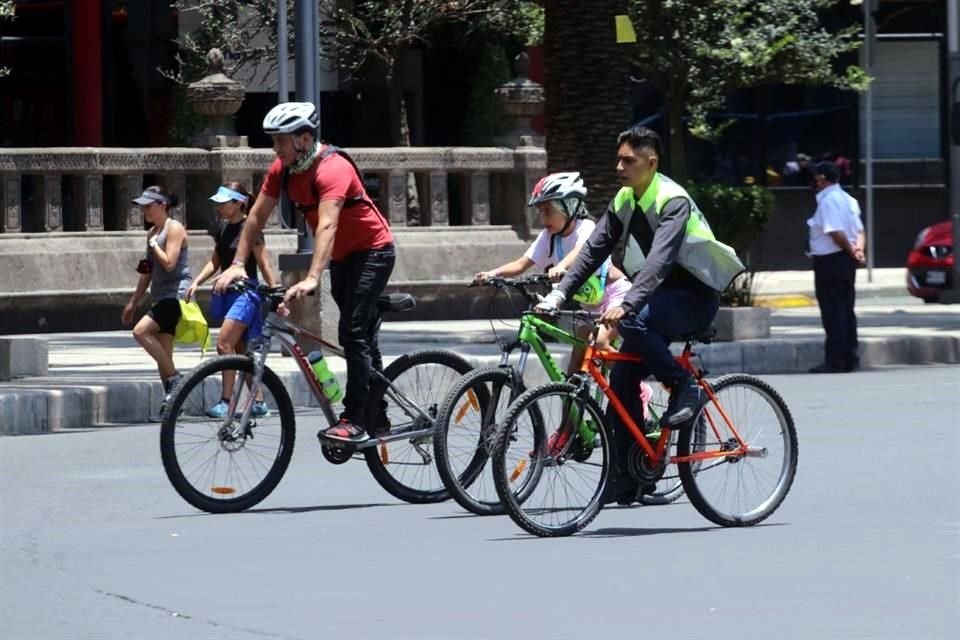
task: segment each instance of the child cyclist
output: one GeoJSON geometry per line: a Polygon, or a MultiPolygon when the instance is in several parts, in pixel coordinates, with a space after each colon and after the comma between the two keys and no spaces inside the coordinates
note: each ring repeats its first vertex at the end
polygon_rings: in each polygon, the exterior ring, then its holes
{"type": "MultiPolygon", "coordinates": [[[[563,172],[546,175],[534,186],[528,204],[538,210],[544,228],[523,256],[489,271],[475,274],[475,282],[482,282],[494,277],[512,277],[522,274],[534,265],[546,271],[553,282],[561,280],[567,269],[574,262],[581,247],[590,236],[596,225],[588,218],[584,200],[587,190],[578,172],[563,172]]],[[[619,269],[612,265],[609,257],[574,297],[584,309],[601,313],[607,309],[619,306],[632,285],[619,269]]],[[[598,348],[609,348],[619,333],[615,327],[600,327],[597,339],[598,348]]],[[[577,351],[572,355],[571,368],[578,367],[577,351]]]]}

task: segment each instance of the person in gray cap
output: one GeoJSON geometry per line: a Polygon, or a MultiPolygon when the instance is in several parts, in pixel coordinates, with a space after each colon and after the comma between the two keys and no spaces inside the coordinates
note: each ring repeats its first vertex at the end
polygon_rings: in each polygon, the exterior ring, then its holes
{"type": "Polygon", "coordinates": [[[840,373],[853,371],[859,367],[857,324],[854,308],[856,268],[865,264],[864,245],[864,228],[860,218],[860,208],[856,200],[839,186],[840,172],[834,162],[824,161],[817,164],[814,170],[817,206],[815,213],[807,222],[809,230],[809,253],[813,260],[816,297],[820,308],[822,323],[826,336],[824,362],[810,369],[810,373],[840,373]]]}
{"type": "Polygon", "coordinates": [[[173,351],[175,331],[181,315],[179,300],[183,299],[192,281],[188,260],[187,234],[184,226],[170,216],[170,209],[178,205],[178,197],[159,186],[150,186],[132,202],[142,207],[144,220],[150,225],[146,240],[146,252],[136,269],[140,276],[136,289],[122,312],[121,319],[124,325],[130,326],[137,308],[149,289],[153,305],[133,328],[133,337],[156,362],[166,395],[164,406],[170,393],[181,377],[173,362],[173,351]]]}

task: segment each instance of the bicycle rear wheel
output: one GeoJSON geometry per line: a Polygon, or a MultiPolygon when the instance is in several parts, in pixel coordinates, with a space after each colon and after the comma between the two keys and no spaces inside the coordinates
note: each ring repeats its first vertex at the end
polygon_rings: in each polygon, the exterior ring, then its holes
{"type": "Polygon", "coordinates": [[[700,414],[706,430],[701,443],[697,442],[697,429],[680,429],[677,455],[685,456],[699,449],[706,453],[738,450],[738,440],[719,411],[721,406],[748,448],[746,453],[705,459],[699,462],[678,462],[681,480],[691,503],[706,519],[723,526],[750,526],[763,521],[779,507],[792,486],[798,461],[798,447],[796,431],[790,411],[778,393],[768,384],[752,376],[741,374],[722,376],[712,385],[720,406],[710,402],[700,414]]]}
{"type": "Polygon", "coordinates": [[[602,507],[602,497],[610,476],[610,444],[601,409],[594,399],[581,395],[576,385],[562,383],[549,383],[527,391],[511,405],[497,434],[493,457],[494,480],[499,498],[513,520],[526,531],[542,537],[565,536],[580,530],[592,521],[602,507]],[[589,425],[590,442],[584,440],[584,425],[589,425]],[[517,485],[525,487],[517,492],[517,485]]]}
{"type": "Polygon", "coordinates": [[[252,396],[248,381],[253,372],[253,363],[248,356],[230,355],[208,360],[193,370],[174,391],[161,425],[160,438],[161,457],[167,477],[179,495],[196,508],[212,513],[238,512],[254,506],[270,494],[283,476],[291,459],[295,438],[295,413],[287,391],[273,371],[265,369],[259,394],[252,396]],[[216,408],[222,396],[224,374],[235,379],[231,407],[216,408]],[[254,412],[244,430],[237,435],[232,434],[246,405],[250,401],[257,402],[254,412]]]}
{"type": "Polygon", "coordinates": [[[472,370],[472,366],[462,357],[449,351],[428,350],[402,356],[386,367],[383,374],[395,387],[395,392],[382,382],[371,386],[367,424],[375,433],[383,433],[389,424],[389,435],[411,431],[411,437],[394,440],[363,449],[366,462],[372,475],[385,490],[396,498],[412,503],[427,503],[445,501],[449,495],[436,469],[433,452],[434,427],[440,405],[451,389],[463,375],[472,370]],[[400,405],[404,402],[411,402],[424,413],[425,417],[400,405]]]}

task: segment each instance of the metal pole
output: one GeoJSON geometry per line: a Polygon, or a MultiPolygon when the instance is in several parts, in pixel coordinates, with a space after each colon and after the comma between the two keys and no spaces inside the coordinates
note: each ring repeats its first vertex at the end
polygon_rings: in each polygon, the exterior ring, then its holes
{"type": "MultiPolygon", "coordinates": [[[[873,158],[873,110],[872,85],[866,91],[864,96],[865,114],[864,132],[865,152],[865,197],[866,219],[866,241],[867,281],[873,283],[873,270],[875,262],[874,253],[874,189],[873,158]]],[[[864,5],[864,70],[868,76],[872,73],[872,53],[874,37],[874,22],[873,18],[874,0],[868,0],[864,5]]]]}
{"type": "Polygon", "coordinates": [[[277,86],[278,98],[278,103],[287,102],[289,98],[287,32],[288,28],[287,17],[287,0],[277,0],[277,7],[278,16],[277,29],[277,49],[278,71],[278,82],[277,86]]]}
{"type": "MultiPolygon", "coordinates": [[[[319,9],[319,0],[313,0],[310,2],[311,8],[311,65],[313,77],[314,97],[312,101],[317,109],[318,117],[321,117],[320,73],[319,19],[320,14],[319,9]]],[[[318,137],[321,133],[321,129],[318,124],[318,137]]]]}
{"type": "Polygon", "coordinates": [[[960,303],[960,242],[960,143],[960,130],[960,122],[955,121],[952,115],[954,111],[953,105],[958,101],[957,86],[960,81],[960,0],[947,0],[948,86],[948,107],[951,111],[950,126],[950,152],[949,209],[952,222],[953,248],[954,265],[952,290],[948,296],[943,296],[941,300],[960,303]]]}
{"type": "Polygon", "coordinates": [[[295,17],[296,21],[295,48],[296,93],[299,100],[312,102],[316,105],[316,85],[317,71],[316,47],[315,43],[318,38],[317,23],[314,19],[316,15],[316,0],[295,0],[295,17]]]}
{"type": "MultiPolygon", "coordinates": [[[[295,47],[296,92],[298,100],[311,102],[316,106],[317,84],[317,73],[316,42],[318,38],[316,15],[316,0],[295,0],[295,20],[296,24],[295,47]]],[[[298,236],[297,247],[298,253],[312,253],[314,248],[314,238],[301,214],[297,219],[298,236]]]]}

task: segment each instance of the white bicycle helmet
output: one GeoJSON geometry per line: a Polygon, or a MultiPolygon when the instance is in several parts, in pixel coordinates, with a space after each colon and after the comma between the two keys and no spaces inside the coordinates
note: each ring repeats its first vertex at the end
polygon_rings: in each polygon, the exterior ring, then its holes
{"type": "Polygon", "coordinates": [[[531,206],[545,202],[570,198],[584,199],[588,193],[579,172],[560,172],[547,175],[539,180],[534,187],[527,204],[531,206]]]}
{"type": "Polygon", "coordinates": [[[265,133],[270,134],[290,134],[304,128],[317,129],[319,125],[319,117],[314,104],[307,102],[289,102],[279,104],[272,108],[264,118],[262,126],[265,133]]]}

